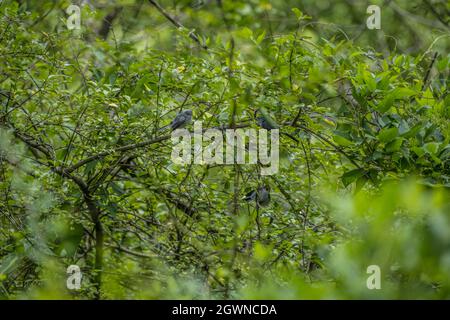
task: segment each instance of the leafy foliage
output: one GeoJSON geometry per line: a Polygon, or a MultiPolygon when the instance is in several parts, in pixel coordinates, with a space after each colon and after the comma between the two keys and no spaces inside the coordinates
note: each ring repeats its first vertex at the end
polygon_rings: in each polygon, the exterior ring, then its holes
{"type": "Polygon", "coordinates": [[[394,46],[376,31],[365,29],[365,10],[338,0],[333,8],[327,1],[304,1],[303,8],[294,8],[298,1],[207,1],[199,8],[186,1],[162,1],[158,12],[153,1],[90,1],[82,7],[82,30],[67,30],[63,13],[69,1],[4,1],[0,3],[0,222],[0,298],[122,298],[450,298],[450,210],[449,206],[450,168],[449,27],[445,1],[435,1],[432,11],[425,1],[399,1],[422,18],[412,20],[397,3],[387,6],[383,26],[391,34],[406,31],[394,46]],[[275,176],[260,176],[260,165],[176,165],[171,160],[170,134],[161,130],[182,109],[193,109],[193,117],[209,128],[257,127],[254,111],[261,110],[298,142],[281,134],[281,167],[275,176]],[[244,195],[262,185],[270,185],[272,203],[263,209],[242,200],[244,195]],[[74,263],[83,269],[82,289],[76,292],[66,289],[66,268],[74,263]],[[375,264],[382,269],[382,291],[366,289],[367,266],[375,264]],[[356,23],[361,37],[323,23],[347,24],[356,23]],[[161,10],[180,24],[175,28],[161,10]]]}

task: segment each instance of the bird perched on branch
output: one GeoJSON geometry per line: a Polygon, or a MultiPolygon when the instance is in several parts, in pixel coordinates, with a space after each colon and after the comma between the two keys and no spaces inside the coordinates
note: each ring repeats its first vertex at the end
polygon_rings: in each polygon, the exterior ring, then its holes
{"type": "Polygon", "coordinates": [[[274,119],[270,117],[264,109],[259,109],[255,111],[255,115],[257,124],[264,129],[269,130],[275,129],[279,129],[279,125],[276,123],[274,119]]]}
{"type": "Polygon", "coordinates": [[[164,130],[169,126],[172,131],[184,127],[192,121],[192,110],[185,110],[180,112],[179,112],[169,125],[160,128],[160,130],[164,130]]]}
{"type": "Polygon", "coordinates": [[[244,200],[249,202],[252,201],[256,201],[257,205],[263,207],[263,206],[267,206],[270,202],[270,190],[265,186],[261,186],[256,189],[251,191],[245,195],[244,200]]]}
{"type": "MultiPolygon", "coordinates": [[[[256,121],[258,125],[262,128],[267,130],[280,129],[280,127],[276,122],[267,112],[264,108],[260,108],[260,109],[255,110],[254,116],[256,117],[256,121]]],[[[291,134],[284,132],[280,130],[280,134],[284,135],[288,137],[294,141],[298,143],[298,139],[291,135],[291,134]]]]}

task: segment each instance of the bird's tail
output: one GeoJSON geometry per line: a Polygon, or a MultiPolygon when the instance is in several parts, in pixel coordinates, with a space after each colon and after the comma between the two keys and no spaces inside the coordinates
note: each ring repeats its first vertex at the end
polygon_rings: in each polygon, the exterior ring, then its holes
{"type": "Polygon", "coordinates": [[[169,129],[171,125],[169,124],[167,125],[162,127],[158,129],[158,132],[165,131],[168,127],[169,129]]]}

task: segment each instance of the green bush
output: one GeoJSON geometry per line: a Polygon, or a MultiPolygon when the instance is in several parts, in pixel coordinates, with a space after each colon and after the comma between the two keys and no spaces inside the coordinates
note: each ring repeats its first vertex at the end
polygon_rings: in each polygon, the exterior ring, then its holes
{"type": "Polygon", "coordinates": [[[306,1],[302,8],[293,8],[295,1],[254,1],[212,2],[194,10],[187,1],[161,1],[162,10],[185,26],[176,28],[149,2],[130,1],[102,2],[82,6],[82,30],[68,30],[65,23],[68,1],[1,1],[0,9],[0,297],[6,299],[125,299],[268,298],[291,299],[424,298],[449,299],[450,241],[449,193],[450,180],[449,37],[445,3],[437,1],[434,10],[415,7],[411,1],[384,6],[382,31],[365,29],[365,9],[342,2],[306,1]],[[265,110],[281,128],[280,169],[276,175],[262,177],[259,165],[179,165],[172,163],[170,136],[163,130],[181,109],[192,109],[194,120],[201,120],[205,128],[245,127],[256,128],[255,110],[265,110]],[[261,209],[241,199],[262,184],[270,186],[271,203],[261,209]],[[83,273],[81,290],[67,290],[67,266],[78,265],[83,273]],[[368,266],[380,266],[381,290],[368,290],[368,266]],[[396,45],[390,43],[382,33],[404,32],[396,45]],[[357,25],[360,34],[329,24],[357,25]],[[413,15],[408,15],[398,6],[409,4],[413,15]]]}

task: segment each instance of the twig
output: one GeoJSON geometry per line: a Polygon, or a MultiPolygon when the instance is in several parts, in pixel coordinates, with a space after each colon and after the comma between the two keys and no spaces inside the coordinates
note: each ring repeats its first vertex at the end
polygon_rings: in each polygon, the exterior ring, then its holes
{"type": "MultiPolygon", "coordinates": [[[[161,14],[175,26],[178,28],[185,28],[181,23],[176,20],[170,15],[165,11],[165,9],[160,6],[157,2],[153,0],[149,0],[149,1],[161,14]]],[[[199,44],[203,49],[207,50],[209,48],[204,44],[202,43],[196,34],[191,31],[189,34],[189,37],[199,44]]]]}
{"type": "Polygon", "coordinates": [[[438,52],[435,52],[434,54],[431,62],[424,77],[422,86],[421,91],[423,91],[427,85],[431,71],[436,60],[438,55],[438,52]]]}
{"type": "Polygon", "coordinates": [[[122,10],[122,7],[115,7],[113,11],[108,14],[103,20],[101,27],[98,32],[102,39],[106,40],[111,29],[113,22],[118,16],[122,10]]]}

